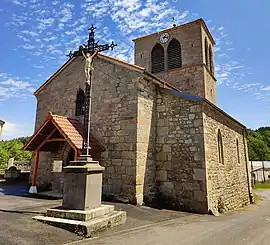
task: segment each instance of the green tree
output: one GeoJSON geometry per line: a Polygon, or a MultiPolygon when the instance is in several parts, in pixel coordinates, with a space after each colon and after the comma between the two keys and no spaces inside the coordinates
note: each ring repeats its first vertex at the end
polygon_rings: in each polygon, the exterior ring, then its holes
{"type": "Polygon", "coordinates": [[[27,151],[23,151],[22,148],[24,145],[29,139],[30,138],[21,137],[21,138],[3,141],[0,141],[0,166],[6,166],[9,159],[13,157],[16,160],[26,161],[30,161],[32,156],[32,153],[27,151]]]}
{"type": "Polygon", "coordinates": [[[251,161],[261,161],[270,160],[270,128],[261,128],[255,131],[249,130],[248,141],[248,143],[249,157],[251,161]]]}

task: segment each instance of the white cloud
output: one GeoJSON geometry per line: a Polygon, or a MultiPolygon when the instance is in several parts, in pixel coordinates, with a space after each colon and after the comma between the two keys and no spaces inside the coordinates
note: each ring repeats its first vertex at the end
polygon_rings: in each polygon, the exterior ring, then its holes
{"type": "Polygon", "coordinates": [[[29,35],[33,37],[39,36],[37,35],[39,34],[32,31],[26,30],[21,31],[22,35],[23,34],[29,35]]]}
{"type": "Polygon", "coordinates": [[[266,87],[261,88],[262,91],[270,91],[270,86],[266,86],[266,87]]]}
{"type": "Polygon", "coordinates": [[[25,125],[17,124],[10,122],[6,121],[3,127],[3,130],[2,139],[5,140],[16,138],[20,137],[29,136],[33,134],[33,129],[31,125],[25,125]]]}
{"type": "Polygon", "coordinates": [[[45,66],[41,65],[33,65],[34,68],[41,69],[45,68],[45,66]]]}
{"type": "Polygon", "coordinates": [[[60,12],[61,16],[62,14],[62,19],[61,17],[60,22],[64,22],[63,23],[67,22],[72,19],[72,8],[75,6],[71,4],[67,4],[63,6],[60,12]]]}
{"type": "Polygon", "coordinates": [[[24,50],[25,49],[30,50],[35,49],[36,46],[28,44],[25,44],[21,46],[24,50]]]}
{"type": "Polygon", "coordinates": [[[40,25],[47,26],[45,25],[49,26],[54,25],[52,24],[56,21],[55,20],[54,18],[48,18],[46,19],[38,19],[38,21],[42,24],[40,25]]]}
{"type": "Polygon", "coordinates": [[[15,97],[24,98],[24,97],[32,95],[32,94],[35,90],[35,89],[31,83],[26,81],[24,81],[18,78],[13,78],[9,75],[8,74],[2,82],[0,77],[0,101],[15,97]]]}

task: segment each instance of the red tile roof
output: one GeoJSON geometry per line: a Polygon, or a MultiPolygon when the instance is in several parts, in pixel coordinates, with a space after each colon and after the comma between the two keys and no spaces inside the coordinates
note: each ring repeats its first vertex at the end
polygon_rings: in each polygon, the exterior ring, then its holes
{"type": "Polygon", "coordinates": [[[66,139],[70,141],[77,149],[81,149],[82,147],[83,139],[82,134],[83,136],[83,126],[79,121],[75,119],[62,116],[55,115],[51,115],[52,119],[53,122],[56,127],[66,139]]]}
{"type": "MultiPolygon", "coordinates": [[[[30,139],[27,144],[22,148],[25,150],[32,150],[37,148],[45,139],[48,132],[52,131],[52,124],[61,134],[72,147],[80,150],[82,149],[83,137],[82,138],[84,127],[83,129],[83,124],[79,121],[73,118],[66,117],[57,115],[53,115],[50,111],[45,121],[43,124],[35,133],[30,139]]],[[[101,151],[105,151],[105,147],[99,142],[95,136],[91,132],[90,139],[90,143],[91,147],[99,148],[101,151]]]]}

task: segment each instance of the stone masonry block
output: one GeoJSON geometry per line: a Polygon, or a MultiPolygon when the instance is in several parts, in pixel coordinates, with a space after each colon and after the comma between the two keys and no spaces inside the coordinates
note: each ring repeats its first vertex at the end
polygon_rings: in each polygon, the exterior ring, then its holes
{"type": "Polygon", "coordinates": [[[156,176],[156,180],[159,181],[167,181],[167,171],[163,170],[159,170],[158,172],[157,170],[156,176]]]}
{"type": "Polygon", "coordinates": [[[167,152],[170,153],[171,151],[171,145],[169,144],[164,144],[163,147],[163,152],[167,152]]]}
{"type": "Polygon", "coordinates": [[[197,161],[203,161],[204,159],[203,154],[202,156],[201,152],[196,152],[194,155],[194,160],[197,161]]]}
{"type": "Polygon", "coordinates": [[[135,152],[131,151],[123,151],[122,154],[122,159],[128,159],[132,160],[135,159],[135,152]]]}
{"type": "Polygon", "coordinates": [[[191,120],[195,119],[195,114],[189,114],[189,119],[191,120]]]}
{"type": "Polygon", "coordinates": [[[195,119],[193,123],[194,127],[199,127],[203,125],[203,120],[201,119],[196,119],[196,121],[195,119]]]}
{"type": "Polygon", "coordinates": [[[169,131],[168,127],[157,127],[157,135],[160,136],[167,136],[169,131]]]}
{"type": "Polygon", "coordinates": [[[163,169],[166,170],[171,170],[171,161],[166,161],[168,162],[164,162],[163,165],[163,169]]]}
{"type": "Polygon", "coordinates": [[[193,178],[195,180],[206,180],[206,173],[205,169],[193,169],[194,173],[193,178]]]}
{"type": "Polygon", "coordinates": [[[156,154],[156,160],[161,161],[166,161],[167,159],[167,153],[161,152],[160,152],[156,154]]]}

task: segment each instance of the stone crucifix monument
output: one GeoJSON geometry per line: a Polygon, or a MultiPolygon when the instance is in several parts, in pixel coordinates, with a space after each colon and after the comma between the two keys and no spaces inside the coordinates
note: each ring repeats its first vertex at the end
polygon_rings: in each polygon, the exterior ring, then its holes
{"type": "Polygon", "coordinates": [[[91,26],[90,30],[88,44],[80,47],[79,50],[69,54],[69,58],[82,55],[85,59],[85,73],[86,85],[85,89],[86,99],[86,108],[84,116],[84,133],[83,138],[82,153],[77,161],[72,161],[71,164],[63,169],[64,173],[64,185],[62,206],[58,208],[48,209],[46,216],[37,216],[32,218],[40,221],[60,226],[87,236],[92,236],[101,230],[124,223],[126,219],[126,212],[120,211],[115,211],[113,205],[101,205],[102,187],[102,174],[104,170],[104,167],[100,166],[98,161],[93,161],[90,154],[91,107],[93,60],[96,57],[97,53],[104,50],[113,49],[115,45],[112,41],[112,44],[98,45],[94,38],[94,33],[95,27],[91,26]]]}
{"type": "Polygon", "coordinates": [[[2,137],[3,126],[5,123],[3,120],[0,120],[0,139],[1,141],[2,137]]]}

